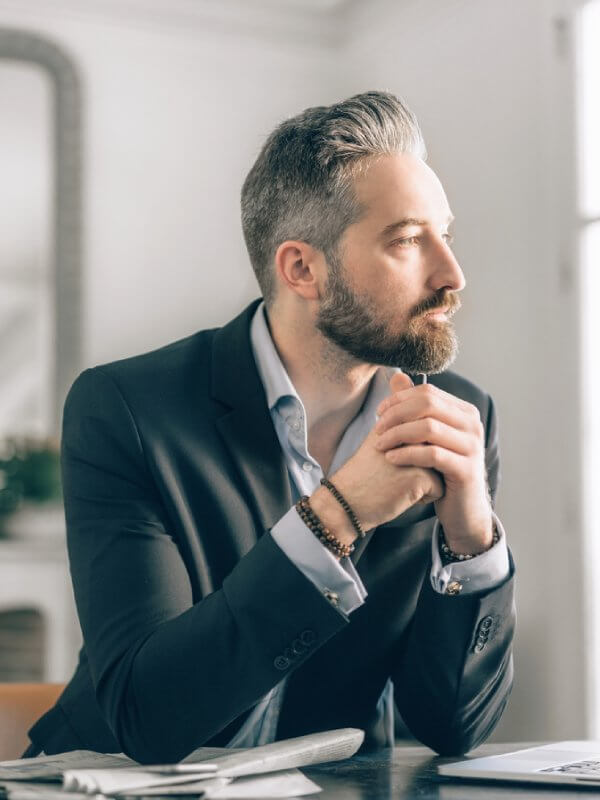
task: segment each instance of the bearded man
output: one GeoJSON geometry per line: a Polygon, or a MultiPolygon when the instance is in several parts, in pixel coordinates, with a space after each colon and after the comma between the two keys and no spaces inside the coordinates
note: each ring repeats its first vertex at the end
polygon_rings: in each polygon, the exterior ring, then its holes
{"type": "Polygon", "coordinates": [[[349,725],[366,731],[365,747],[393,745],[397,712],[411,735],[442,754],[461,754],[485,740],[502,713],[512,684],[513,568],[502,526],[492,509],[499,475],[496,417],[490,396],[448,369],[458,349],[451,320],[466,282],[451,248],[451,211],[439,180],[426,163],[423,141],[414,115],[392,94],[369,91],[332,106],[311,108],[281,124],[268,138],[242,189],[242,222],[249,255],[263,294],[225,326],[200,332],[149,353],[86,370],[75,380],[64,407],[62,463],[70,563],[84,643],[77,670],[58,702],[32,729],[29,755],[79,749],[126,753],[141,762],[174,762],[201,745],[242,747],[349,725]]]}

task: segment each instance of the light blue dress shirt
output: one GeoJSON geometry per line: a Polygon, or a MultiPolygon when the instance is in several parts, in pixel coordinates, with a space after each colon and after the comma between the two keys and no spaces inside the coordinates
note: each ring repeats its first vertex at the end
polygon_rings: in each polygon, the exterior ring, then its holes
{"type": "MultiPolygon", "coordinates": [[[[265,306],[263,301],[257,308],[251,323],[250,336],[252,349],[265,391],[269,410],[287,467],[294,504],[302,495],[310,495],[317,489],[324,474],[318,462],[308,452],[308,424],[305,408],[278,355],[267,324],[265,306]]],[[[349,615],[365,601],[367,593],[350,559],[344,557],[338,561],[317,539],[302,521],[293,505],[271,529],[271,535],[282,550],[306,576],[341,613],[349,615]]],[[[505,534],[499,519],[494,515],[500,539],[490,550],[468,561],[442,565],[437,546],[439,521],[435,523],[432,541],[432,566],[430,578],[433,589],[443,594],[451,581],[458,581],[463,585],[462,594],[492,589],[510,574],[505,534]]],[[[334,474],[355,453],[377,421],[376,409],[383,398],[390,394],[389,380],[400,368],[380,367],[373,376],[363,405],[344,433],[331,465],[330,474],[334,474]]],[[[274,741],[278,717],[285,684],[285,678],[259,702],[228,746],[233,747],[253,746],[274,741]]],[[[392,685],[390,681],[381,699],[392,713],[393,694],[392,685]]]]}

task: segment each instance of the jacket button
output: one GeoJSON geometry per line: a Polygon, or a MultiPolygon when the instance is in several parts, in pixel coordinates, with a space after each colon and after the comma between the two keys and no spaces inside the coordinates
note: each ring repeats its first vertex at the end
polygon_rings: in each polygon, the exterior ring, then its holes
{"type": "Polygon", "coordinates": [[[486,644],[478,642],[474,647],[474,652],[478,653],[482,652],[486,644]]]}
{"type": "Polygon", "coordinates": [[[306,645],[304,645],[300,639],[295,639],[292,643],[291,648],[294,655],[298,656],[304,654],[308,649],[306,645]]]}
{"type": "Polygon", "coordinates": [[[316,633],[312,630],[308,629],[299,634],[299,638],[303,645],[310,646],[316,642],[317,638],[316,633]]]}
{"type": "Polygon", "coordinates": [[[274,663],[275,668],[281,671],[285,671],[290,665],[289,659],[283,656],[279,656],[275,658],[274,663]]]}
{"type": "Polygon", "coordinates": [[[485,616],[487,617],[483,618],[480,624],[480,627],[484,629],[488,629],[492,626],[493,620],[494,619],[490,616],[485,616]]]}

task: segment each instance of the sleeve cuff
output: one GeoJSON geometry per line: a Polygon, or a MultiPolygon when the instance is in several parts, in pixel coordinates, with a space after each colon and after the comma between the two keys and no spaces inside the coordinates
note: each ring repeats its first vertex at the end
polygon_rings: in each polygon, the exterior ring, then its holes
{"type": "Polygon", "coordinates": [[[443,567],[438,547],[439,520],[435,521],[432,540],[432,566],[430,574],[431,585],[436,592],[445,594],[449,583],[460,583],[462,595],[490,590],[495,588],[503,582],[508,577],[510,570],[505,531],[497,515],[492,511],[493,518],[498,530],[499,540],[492,548],[477,556],[466,561],[450,563],[443,567]]]}
{"type": "Polygon", "coordinates": [[[284,553],[298,568],[323,594],[332,604],[345,613],[349,614],[364,603],[367,592],[350,558],[343,558],[339,561],[324,547],[302,521],[295,508],[293,507],[271,528],[271,536],[284,553]]]}

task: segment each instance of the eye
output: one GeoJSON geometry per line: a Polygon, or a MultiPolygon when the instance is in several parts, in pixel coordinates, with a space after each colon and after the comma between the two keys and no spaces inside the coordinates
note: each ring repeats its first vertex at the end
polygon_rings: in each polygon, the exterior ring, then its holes
{"type": "Polygon", "coordinates": [[[397,240],[392,243],[394,246],[405,247],[409,247],[418,244],[419,240],[419,236],[410,236],[412,237],[407,237],[397,240]]]}

